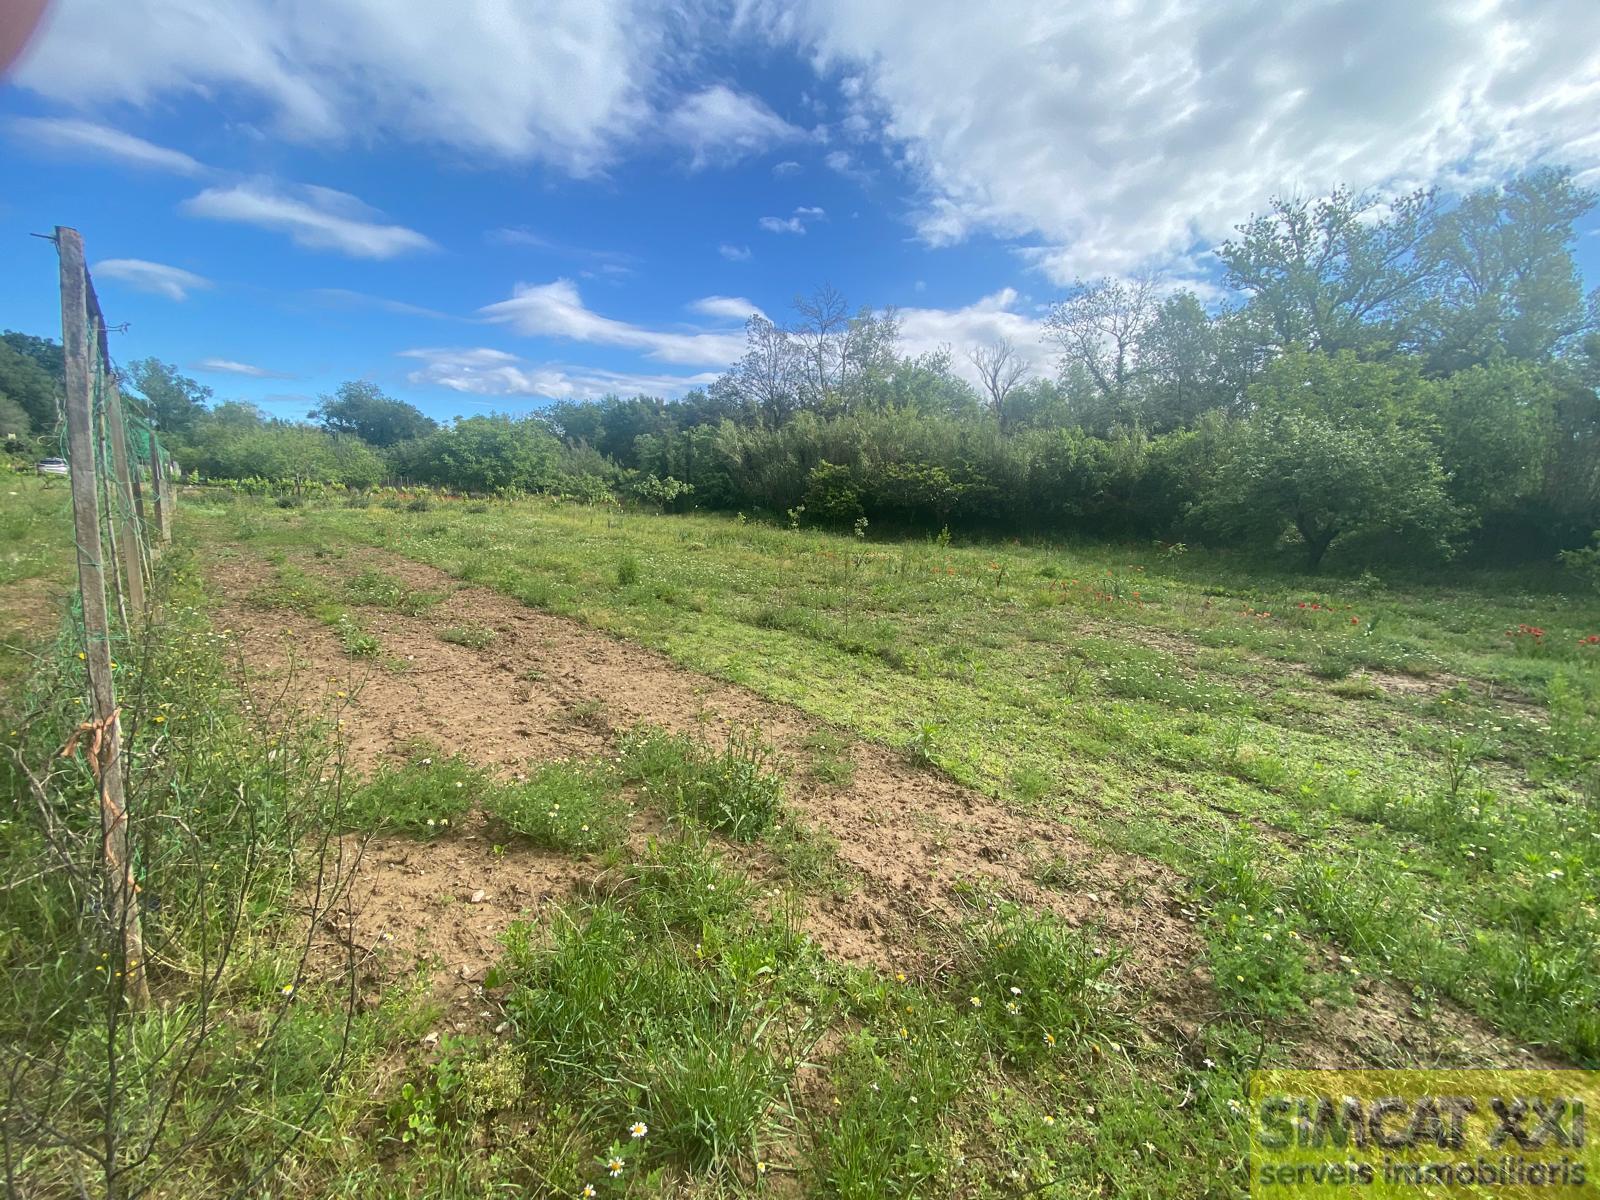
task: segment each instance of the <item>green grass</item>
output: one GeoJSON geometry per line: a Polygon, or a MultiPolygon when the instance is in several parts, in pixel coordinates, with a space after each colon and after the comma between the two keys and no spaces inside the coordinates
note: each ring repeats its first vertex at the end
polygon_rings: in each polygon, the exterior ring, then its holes
{"type": "Polygon", "coordinates": [[[700,738],[686,734],[672,734],[654,727],[642,727],[628,732],[620,742],[620,768],[626,776],[642,783],[649,794],[666,805],[671,813],[689,817],[738,841],[751,841],[768,829],[781,811],[785,778],[772,752],[755,730],[742,728],[731,731],[725,744],[717,749],[700,738]]]}
{"type": "MultiPolygon", "coordinates": [[[[746,730],[724,743],[638,730],[624,736],[636,779],[685,819],[636,856],[619,844],[622,769],[597,762],[548,764],[523,784],[499,783],[474,763],[415,744],[359,785],[339,777],[332,721],[252,726],[228,670],[234,646],[208,624],[196,576],[178,555],[161,652],[125,656],[122,667],[133,759],[170,828],[205,858],[146,861],[163,954],[182,961],[204,931],[181,924],[222,882],[245,902],[247,936],[207,1053],[185,1064],[171,1121],[152,1161],[173,1170],[126,1178],[178,1198],[229,1194],[262,1170],[284,1191],[312,1197],[579,1195],[587,1184],[604,1196],[801,1194],[819,1197],[1081,1195],[1131,1190],[1149,1195],[1235,1196],[1242,1181],[1235,1104],[1259,1047],[1239,1026],[1215,1021],[1184,1051],[1201,1069],[1141,1032],[1142,993],[1122,979],[1120,953],[1093,928],[1074,929],[1007,904],[980,904],[945,926],[918,979],[830,962],[800,931],[798,898],[741,870],[732,838],[753,835],[794,885],[839,878],[832,842],[796,823],[781,801],[789,775],[746,730]],[[479,1032],[451,1030],[468,1012],[430,1001],[421,980],[361,981],[362,1004],[344,1035],[344,984],[322,975],[336,928],[316,926],[316,970],[296,971],[312,874],[296,856],[313,815],[335,815],[342,826],[468,839],[458,823],[473,804],[559,852],[608,851],[574,899],[530,913],[505,934],[505,955],[471,1005],[491,1014],[479,1032]],[[241,813],[266,822],[265,857],[240,852],[241,813]],[[599,842],[584,840],[584,813],[619,820],[599,842]]],[[[18,823],[3,823],[0,844],[13,886],[0,893],[14,985],[71,1033],[38,1046],[103,1070],[103,1028],[78,1007],[95,965],[72,922],[85,915],[41,873],[17,852],[18,823]],[[63,922],[52,934],[34,919],[43,911],[63,922]]],[[[183,999],[191,976],[165,965],[168,1004],[127,1025],[121,1062],[140,1073],[160,1071],[161,1032],[196,1024],[183,999]]],[[[75,720],[76,659],[63,652],[30,694],[55,696],[56,724],[26,731],[25,748],[49,758],[75,720]]],[[[26,1170],[49,1191],[70,1191],[73,1158],[30,1148],[26,1170]]],[[[851,744],[836,733],[813,740],[804,778],[837,777],[851,744]]],[[[92,833],[91,781],[78,770],[63,809],[92,833]]],[[[93,1136],[96,1099],[54,1114],[68,1132],[93,1136]]],[[[259,536],[306,510],[271,510],[259,536]]]]}
{"type": "Polygon", "coordinates": [[[422,616],[443,599],[441,594],[414,588],[386,573],[372,568],[362,570],[347,582],[345,590],[350,602],[361,605],[376,607],[412,616],[422,616]]]}
{"type": "Polygon", "coordinates": [[[622,1194],[637,1179],[681,1171],[716,1181],[731,1195],[758,1194],[767,1176],[792,1175],[805,1196],[867,1198],[945,1194],[1081,1194],[1103,1170],[1156,1153],[1170,1160],[1171,1195],[1228,1195],[1228,1172],[1195,1165],[1232,1159],[1226,1127],[1213,1108],[1240,1094],[1220,1075],[1198,1087],[1199,1103],[1186,1112],[1157,1104],[1152,1088],[1175,1086],[1169,1067],[1125,1048],[1132,1016],[1110,981],[1117,960],[1099,953],[1093,935],[1008,908],[962,927],[952,972],[923,983],[829,964],[797,933],[786,911],[764,912],[752,883],[709,848],[693,840],[656,844],[600,897],[564,908],[546,925],[518,924],[507,935],[507,954],[489,982],[505,992],[515,1045],[531,1088],[572,1115],[579,1143],[557,1178],[575,1194],[586,1183],[622,1194]],[[622,1171],[614,1185],[607,1163],[622,1171]]]}
{"type": "Polygon", "coordinates": [[[608,763],[557,762],[538,767],[525,782],[502,785],[491,790],[484,798],[484,810],[508,830],[545,849],[572,852],[591,852],[619,846],[627,834],[629,807],[619,791],[618,779],[608,763]]]}
{"type": "Polygon", "coordinates": [[[42,641],[57,625],[59,597],[76,582],[70,497],[67,481],[0,471],[0,578],[0,684],[14,683],[25,675],[35,663],[26,630],[42,641]]]}
{"type": "Polygon", "coordinates": [[[486,774],[462,756],[446,755],[432,746],[420,744],[410,747],[402,761],[383,764],[368,781],[352,790],[341,818],[352,828],[365,831],[401,832],[428,839],[447,834],[473,806],[496,787],[486,774]]]}
{"type": "MultiPolygon", "coordinates": [[[[1600,924],[1596,902],[1600,847],[1600,654],[1579,639],[1600,629],[1600,597],[1560,592],[1530,571],[1347,583],[1266,571],[1245,560],[1193,551],[1175,559],[1138,545],[877,543],[710,517],[620,516],[534,500],[473,511],[442,500],[428,513],[320,508],[284,512],[253,506],[215,520],[247,525],[262,552],[320,541],[389,547],[525,601],[662,650],[679,662],[803,708],[829,724],[887,744],[997,797],[1070,822],[1081,835],[1172,864],[1204,894],[1207,867],[1242,829],[1263,830],[1305,850],[1276,848],[1251,857],[1291,932],[1332,940],[1362,973],[1389,975],[1417,992],[1452,997],[1517,1039],[1578,1063],[1600,1063],[1600,924]],[[1525,623],[1545,629],[1541,639],[1505,635],[1525,623]],[[1449,744],[1471,744],[1469,763],[1453,762],[1449,744]]],[[[1253,980],[1236,999],[1241,1011],[1283,1011],[1296,985],[1292,955],[1253,980]]],[[[1261,912],[1217,902],[1207,927],[1220,975],[1234,944],[1218,932],[1261,912]]]]}
{"type": "Polygon", "coordinates": [[[348,611],[340,601],[338,594],[323,578],[304,569],[280,555],[275,555],[273,579],[253,590],[246,599],[254,607],[292,611],[316,620],[332,629],[342,648],[351,658],[376,658],[384,652],[381,641],[366,629],[359,618],[348,611]]]}
{"type": "Polygon", "coordinates": [[[497,635],[495,631],[482,625],[469,624],[447,626],[439,631],[439,636],[442,641],[475,650],[484,650],[493,643],[497,635]]]}

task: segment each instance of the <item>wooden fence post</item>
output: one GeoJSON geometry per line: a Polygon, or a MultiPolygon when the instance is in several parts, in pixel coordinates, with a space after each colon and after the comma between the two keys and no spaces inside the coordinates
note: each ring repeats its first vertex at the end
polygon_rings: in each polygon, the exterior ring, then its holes
{"type": "Polygon", "coordinates": [[[130,467],[126,434],[119,391],[102,358],[96,363],[96,377],[106,401],[106,413],[117,502],[113,507],[112,524],[127,591],[130,615],[142,623],[146,615],[145,572],[141,543],[140,518],[130,467]]]}
{"type": "Polygon", "coordinates": [[[152,430],[150,437],[150,453],[154,509],[158,535],[162,543],[171,543],[171,502],[167,492],[166,470],[158,438],[152,430]]]}
{"type": "Polygon", "coordinates": [[[59,256],[68,451],[74,528],[85,634],[85,652],[94,718],[85,728],[87,754],[97,781],[102,828],[105,895],[103,912],[120,944],[125,991],[134,1007],[147,1005],[149,998],[137,894],[130,853],[122,764],[119,711],[115,696],[95,471],[96,458],[93,413],[93,378],[86,302],[87,286],[81,237],[74,229],[56,227],[59,256]]]}

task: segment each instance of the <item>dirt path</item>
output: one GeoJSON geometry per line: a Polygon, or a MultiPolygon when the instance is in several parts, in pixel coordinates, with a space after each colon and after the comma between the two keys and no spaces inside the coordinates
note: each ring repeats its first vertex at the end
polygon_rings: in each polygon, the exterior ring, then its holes
{"type": "MultiPolygon", "coordinates": [[[[380,550],[358,549],[336,560],[297,559],[297,565],[336,581],[370,566],[446,598],[422,617],[364,608],[361,619],[405,669],[397,671],[347,657],[329,628],[300,615],[250,606],[244,599],[273,575],[271,565],[247,553],[215,552],[207,572],[222,596],[219,621],[233,632],[260,689],[282,689],[287,676],[304,702],[338,709],[353,764],[364,771],[409,739],[423,739],[513,776],[537,761],[610,752],[613,731],[641,722],[713,735],[750,723],[798,768],[810,759],[804,742],[825,727],[794,710],[681,668],[656,652],[621,642],[380,550]],[[488,627],[495,639],[482,651],[444,642],[438,632],[454,624],[488,627]]],[[[1184,1041],[1215,1014],[1215,996],[1200,962],[1203,943],[1185,903],[1182,881],[1163,865],[1091,846],[1055,818],[1005,807],[883,748],[837,731],[854,766],[848,785],[828,788],[796,769],[787,796],[798,818],[836,838],[849,887],[808,896],[801,924],[836,959],[921,975],[937,970],[946,940],[939,935],[989,895],[1052,911],[1070,924],[1092,928],[1128,954],[1121,980],[1150,998],[1144,1025],[1159,1036],[1184,1041]],[[1037,863],[1054,860],[1085,882],[1067,890],[1043,887],[1031,877],[1037,863]]],[[[495,937],[510,921],[582,889],[600,870],[598,864],[492,844],[479,822],[470,821],[450,837],[426,844],[400,838],[373,839],[354,893],[371,943],[432,966],[464,1017],[477,1002],[474,984],[497,955],[495,937]]],[[[1352,1009],[1320,1011],[1298,1057],[1308,1065],[1427,1063],[1446,1056],[1478,1063],[1510,1061],[1517,1051],[1459,1012],[1418,1018],[1397,988],[1374,980],[1352,1009]]],[[[763,852],[740,849],[760,872],[763,852]]]]}

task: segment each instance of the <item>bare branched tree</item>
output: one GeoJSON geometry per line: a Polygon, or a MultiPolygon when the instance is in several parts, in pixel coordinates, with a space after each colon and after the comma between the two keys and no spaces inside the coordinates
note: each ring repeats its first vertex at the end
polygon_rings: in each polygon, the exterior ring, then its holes
{"type": "Polygon", "coordinates": [[[1155,280],[1148,275],[1128,280],[1109,278],[1088,285],[1079,279],[1065,300],[1055,305],[1047,321],[1047,335],[1060,347],[1062,373],[1080,366],[1104,398],[1117,404],[1126,397],[1137,373],[1142,342],[1158,310],[1155,280]]]}
{"type": "Polygon", "coordinates": [[[969,353],[969,359],[980,374],[981,380],[990,400],[990,406],[1002,431],[1006,428],[1005,402],[1010,392],[1024,380],[1030,370],[1017,353],[1010,339],[1003,337],[988,345],[975,346],[969,353]]]}
{"type": "Polygon", "coordinates": [[[801,350],[801,383],[803,404],[822,412],[830,406],[830,398],[837,394],[845,369],[845,347],[851,323],[847,303],[843,295],[830,284],[824,284],[809,296],[795,297],[794,306],[801,319],[790,333],[801,350]]]}
{"type": "Polygon", "coordinates": [[[799,382],[794,341],[790,333],[760,313],[751,316],[746,323],[746,352],[730,374],[736,394],[741,402],[758,412],[769,425],[776,426],[788,418],[797,406],[799,382]]]}

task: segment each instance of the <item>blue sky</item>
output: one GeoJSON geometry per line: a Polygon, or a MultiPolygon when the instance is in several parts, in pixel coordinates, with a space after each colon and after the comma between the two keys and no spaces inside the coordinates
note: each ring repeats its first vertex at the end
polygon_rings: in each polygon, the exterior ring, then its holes
{"type": "MultiPolygon", "coordinates": [[[[531,409],[553,397],[641,391],[672,396],[713,377],[741,351],[743,318],[757,308],[782,321],[794,294],[830,281],[855,304],[900,307],[908,349],[968,346],[1007,335],[1048,370],[1039,321],[1074,278],[1150,269],[1205,291],[1215,276],[1208,248],[1273,194],[1434,185],[1457,192],[1540,162],[1565,163],[1600,185],[1600,6],[1588,0],[1276,2],[1153,0],[1089,6],[1037,0],[651,4],[633,0],[461,0],[59,0],[0,91],[0,326],[54,335],[59,321],[51,247],[25,236],[64,223],[82,230],[109,318],[131,324],[113,348],[121,359],[158,355],[230,397],[299,417],[343,378],[368,378],[436,416],[531,409]]],[[[1600,279],[1600,240],[1591,217],[1578,247],[1590,284],[1600,279]]]]}

